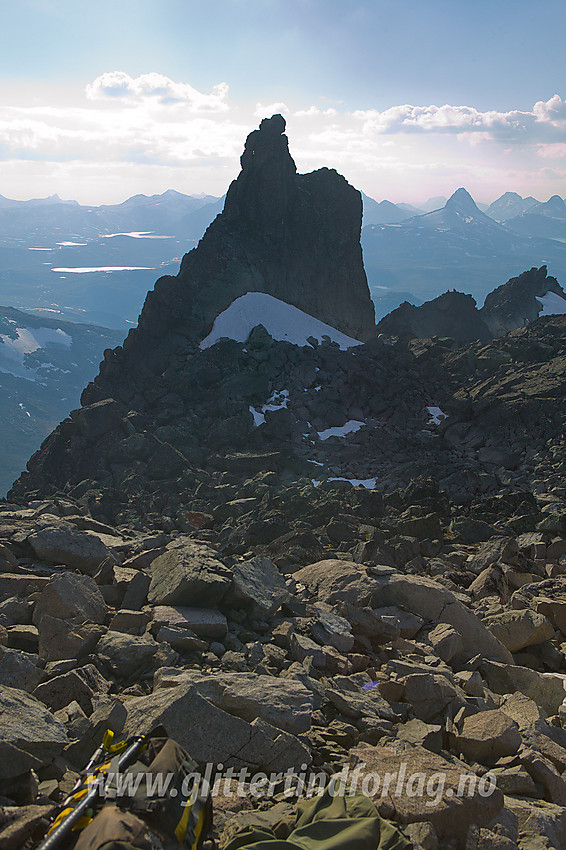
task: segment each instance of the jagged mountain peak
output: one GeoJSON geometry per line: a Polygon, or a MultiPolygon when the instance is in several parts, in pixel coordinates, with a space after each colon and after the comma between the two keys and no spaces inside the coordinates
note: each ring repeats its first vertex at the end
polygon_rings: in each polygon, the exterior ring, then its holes
{"type": "Polygon", "coordinates": [[[447,201],[445,205],[445,209],[460,212],[467,215],[481,215],[481,212],[470,194],[465,188],[461,187],[455,191],[447,201]]]}

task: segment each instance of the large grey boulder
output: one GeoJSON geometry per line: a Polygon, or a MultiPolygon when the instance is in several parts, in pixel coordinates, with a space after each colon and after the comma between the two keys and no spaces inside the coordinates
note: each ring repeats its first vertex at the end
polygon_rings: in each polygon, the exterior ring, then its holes
{"type": "Polygon", "coordinates": [[[43,589],[34,611],[33,622],[39,626],[42,619],[45,615],[62,620],[71,620],[75,623],[92,623],[99,624],[103,623],[107,612],[107,607],[100,591],[93,578],[89,576],[72,573],[61,573],[52,577],[43,589]]]}
{"type": "Polygon", "coordinates": [[[20,599],[17,597],[12,597],[0,602],[0,625],[8,627],[18,624],[30,624],[33,607],[33,603],[25,599],[20,599]]]}
{"type": "MultiPolygon", "coordinates": [[[[0,741],[0,781],[5,780],[9,780],[22,775],[31,769],[36,770],[42,768],[42,763],[40,759],[6,741],[0,741]]],[[[2,843],[0,838],[0,847],[3,847],[2,843]]]]}
{"type": "Polygon", "coordinates": [[[404,699],[412,705],[415,714],[418,718],[426,722],[434,721],[450,706],[454,714],[467,703],[465,693],[458,687],[450,683],[445,676],[426,673],[415,673],[407,676],[404,682],[404,699]]]}
{"type": "Polygon", "coordinates": [[[153,604],[210,607],[221,601],[231,584],[231,572],[218,558],[215,552],[209,547],[182,537],[169,547],[165,553],[155,559],[150,565],[151,581],[148,593],[148,603],[153,604]]]}
{"type": "Polygon", "coordinates": [[[527,609],[521,610],[511,610],[485,618],[484,623],[495,636],[499,640],[513,653],[527,647],[539,644],[554,637],[554,628],[550,621],[541,613],[527,609]]]}
{"type": "Polygon", "coordinates": [[[537,799],[524,799],[513,796],[506,796],[505,801],[506,808],[517,817],[520,836],[520,841],[518,845],[521,850],[552,850],[566,846],[566,807],[537,799]]]}
{"type": "Polygon", "coordinates": [[[149,635],[139,637],[116,631],[108,631],[99,640],[96,651],[102,662],[107,664],[113,673],[119,677],[126,678],[150,665],[159,648],[159,644],[149,635]]]}
{"type": "Polygon", "coordinates": [[[65,565],[79,570],[92,576],[104,561],[117,562],[116,554],[94,533],[80,530],[65,521],[56,525],[46,527],[28,536],[28,541],[37,557],[49,563],[57,565],[65,565]]]}
{"type": "Polygon", "coordinates": [[[427,822],[433,825],[440,839],[447,839],[454,842],[451,846],[464,850],[468,829],[471,824],[488,825],[503,808],[504,799],[501,791],[495,787],[489,794],[490,783],[466,770],[461,762],[454,763],[420,746],[414,746],[400,740],[389,740],[383,746],[350,750],[350,765],[359,770],[357,786],[372,799],[381,814],[402,824],[427,822]],[[391,781],[386,785],[388,776],[391,781]]]}
{"type": "Polygon", "coordinates": [[[13,745],[45,761],[49,761],[60,753],[68,742],[65,728],[39,700],[21,690],[0,685],[0,740],[13,745]]]}
{"type": "Polygon", "coordinates": [[[402,606],[426,620],[447,623],[461,634],[464,652],[471,656],[478,654],[507,663],[513,663],[512,655],[506,647],[488,630],[474,613],[455,597],[453,593],[433,580],[425,577],[395,573],[383,584],[379,593],[383,604],[390,604],[402,606]]]}
{"type": "Polygon", "coordinates": [[[309,751],[298,739],[258,718],[251,723],[226,713],[199,694],[194,685],[187,684],[172,688],[162,688],[150,695],[129,700],[126,706],[128,712],[124,734],[147,733],[157,725],[163,725],[169,735],[177,741],[199,763],[222,763],[225,767],[248,768],[252,773],[257,770],[272,771],[284,771],[291,767],[298,768],[304,763],[309,764],[311,760],[309,751]]]}
{"type": "Polygon", "coordinates": [[[276,727],[294,734],[305,733],[310,727],[313,708],[313,693],[297,680],[283,680],[272,676],[253,673],[216,673],[208,675],[192,670],[186,671],[173,668],[161,668],[155,675],[154,684],[156,689],[191,683],[199,693],[215,705],[228,713],[239,717],[250,722],[259,717],[276,727]]]}
{"type": "Polygon", "coordinates": [[[381,587],[381,582],[372,576],[364,566],[351,561],[335,559],[327,559],[306,566],[294,573],[293,578],[297,583],[305,585],[307,589],[319,602],[323,602],[333,606],[345,603],[361,608],[368,606],[376,607],[373,603],[381,587]]]}
{"type": "Polygon", "coordinates": [[[515,539],[508,537],[495,537],[482,544],[466,565],[466,569],[478,575],[485,569],[495,563],[505,563],[513,566],[517,566],[519,562],[519,550],[518,545],[515,539]]]}
{"type": "Polygon", "coordinates": [[[517,723],[500,710],[490,710],[479,712],[464,719],[461,730],[456,737],[456,745],[462,754],[470,761],[475,761],[485,765],[491,764],[503,757],[516,754],[521,746],[521,735],[517,723]]]}
{"type": "Polygon", "coordinates": [[[55,809],[55,804],[41,804],[43,805],[3,806],[0,824],[0,845],[3,850],[21,850],[41,825],[45,826],[55,809]]]}
{"type": "Polygon", "coordinates": [[[273,615],[282,604],[290,599],[291,595],[286,586],[284,578],[271,560],[264,557],[255,557],[247,561],[236,562],[233,567],[233,578],[232,585],[226,598],[226,602],[236,608],[247,608],[257,617],[268,617],[273,615]]]}
{"type": "Polygon", "coordinates": [[[33,695],[44,703],[53,711],[57,711],[75,701],[88,716],[93,710],[93,701],[96,694],[108,692],[110,685],[92,663],[52,678],[36,687],[33,695]]]}
{"type": "Polygon", "coordinates": [[[44,672],[38,665],[39,660],[38,656],[25,652],[0,647],[0,685],[21,689],[31,693],[45,676],[44,672]]]}
{"type": "Polygon", "coordinates": [[[334,705],[342,715],[357,720],[370,717],[388,720],[396,719],[395,713],[388,703],[380,694],[377,688],[365,692],[334,688],[327,688],[325,694],[326,699],[334,705]]]}
{"type": "Polygon", "coordinates": [[[489,688],[497,694],[513,694],[518,691],[531,699],[545,711],[548,716],[556,715],[566,696],[564,685],[564,678],[558,675],[550,674],[542,674],[532,669],[512,664],[504,664],[486,660],[480,665],[480,671],[489,688]]]}
{"type": "Polygon", "coordinates": [[[44,614],[39,624],[39,655],[41,659],[48,661],[55,661],[69,659],[79,659],[91,652],[94,648],[105,628],[100,625],[85,623],[76,626],[72,620],[64,620],[44,614]]]}
{"type": "Polygon", "coordinates": [[[354,644],[354,637],[351,630],[351,626],[347,619],[337,614],[329,608],[318,604],[315,608],[316,613],[309,625],[312,636],[323,646],[332,646],[340,652],[345,653],[350,652],[354,644]]]}

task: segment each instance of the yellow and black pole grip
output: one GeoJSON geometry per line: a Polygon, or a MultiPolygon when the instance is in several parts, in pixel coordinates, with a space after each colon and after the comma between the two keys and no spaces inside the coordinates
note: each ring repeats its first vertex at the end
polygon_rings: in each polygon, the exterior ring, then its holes
{"type": "MultiPolygon", "coordinates": [[[[62,809],[54,820],[42,842],[38,845],[37,850],[62,850],[65,846],[64,842],[71,832],[84,828],[92,819],[103,798],[99,785],[96,781],[97,771],[94,769],[64,803],[62,809]],[[89,780],[96,780],[89,784],[89,780]]],[[[142,735],[116,745],[111,744],[111,738],[105,737],[104,748],[112,755],[117,755],[121,751],[116,768],[119,773],[136,761],[138,755],[145,747],[147,743],[147,737],[142,735]]]]}

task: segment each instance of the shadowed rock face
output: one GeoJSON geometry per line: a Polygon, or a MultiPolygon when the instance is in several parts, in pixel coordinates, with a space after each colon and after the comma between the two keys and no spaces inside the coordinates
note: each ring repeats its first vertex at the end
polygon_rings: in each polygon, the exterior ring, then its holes
{"type": "Polygon", "coordinates": [[[184,355],[209,333],[215,318],[238,297],[250,291],[266,292],[297,307],[349,335],[364,341],[375,335],[374,309],[364,271],[360,243],[362,207],[361,194],[335,171],[324,168],[306,175],[298,175],[289,151],[284,119],[279,114],[262,121],[259,129],[249,134],[241,160],[242,172],[229,188],[223,212],[211,224],[197,248],[184,256],[178,276],[161,278],[148,295],[137,328],[130,333],[122,348],[107,354],[98,379],[83,393],[83,405],[108,397],[120,398],[135,383],[146,384],[147,373],[160,374],[170,363],[172,354],[184,355]]]}
{"type": "Polygon", "coordinates": [[[498,287],[486,297],[481,313],[492,335],[496,337],[523,326],[537,319],[541,310],[541,303],[536,299],[550,292],[564,297],[564,291],[555,278],[547,274],[547,267],[543,265],[540,269],[533,268],[510,280],[504,285],[498,287]]]}
{"type": "Polygon", "coordinates": [[[420,338],[441,337],[450,337],[460,342],[476,339],[487,340],[491,335],[477,308],[475,299],[470,295],[452,291],[443,294],[433,300],[418,307],[405,302],[379,322],[377,328],[378,332],[393,336],[403,336],[420,338]]]}
{"type": "Polygon", "coordinates": [[[502,336],[510,331],[526,326],[538,318],[542,308],[541,302],[537,299],[551,292],[565,298],[563,289],[554,277],[548,275],[546,265],[538,269],[533,268],[493,290],[486,298],[483,308],[478,309],[474,297],[453,290],[417,307],[405,302],[382,319],[377,326],[378,333],[394,336],[419,338],[450,337],[458,342],[485,341],[502,336]]]}

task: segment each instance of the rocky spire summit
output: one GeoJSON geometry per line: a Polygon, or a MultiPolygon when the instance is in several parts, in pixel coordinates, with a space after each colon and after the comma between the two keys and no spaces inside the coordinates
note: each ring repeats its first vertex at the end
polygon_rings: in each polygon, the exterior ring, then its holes
{"type": "Polygon", "coordinates": [[[132,383],[147,382],[148,374],[159,375],[170,365],[170,356],[192,350],[209,333],[216,317],[246,292],[264,292],[298,308],[362,342],[375,335],[374,310],[363,265],[360,242],[362,202],[360,193],[335,171],[325,168],[303,175],[297,174],[295,164],[289,153],[284,117],[274,114],[248,136],[241,159],[242,170],[228,191],[223,212],[215,219],[196,248],[184,256],[178,276],[161,278],[147,297],[137,328],[131,331],[122,348],[108,354],[94,385],[85,390],[83,404],[109,397],[119,398],[123,388],[129,392],[132,383]]]}

